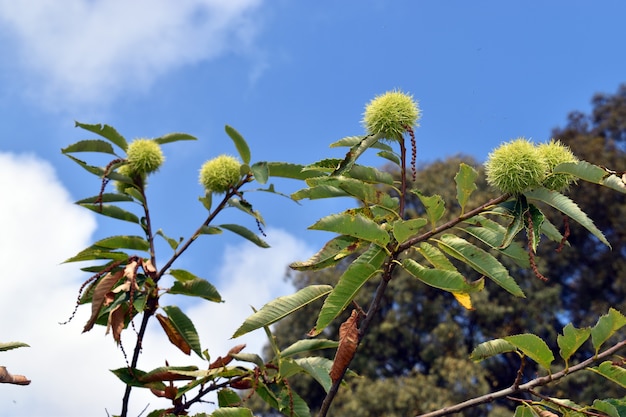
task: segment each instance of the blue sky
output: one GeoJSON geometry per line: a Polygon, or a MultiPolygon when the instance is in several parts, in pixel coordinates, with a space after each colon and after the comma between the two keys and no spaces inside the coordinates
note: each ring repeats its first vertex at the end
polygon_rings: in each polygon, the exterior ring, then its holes
{"type": "MultiPolygon", "coordinates": [[[[56,326],[70,313],[79,283],[86,278],[75,268],[58,264],[97,238],[120,232],[108,223],[74,207],[70,202],[97,193],[100,183],[59,153],[62,146],[94,136],[73,127],[75,122],[113,124],[128,140],[180,131],[197,136],[199,141],[165,145],[166,165],[149,181],[156,222],[171,236],[188,236],[206,216],[196,198],[202,191],[197,181],[199,167],[208,158],[236,151],[224,131],[225,123],[236,127],[250,143],[253,159],[308,163],[327,157],[340,157],[342,150],[327,147],[338,138],[364,133],[360,121],[365,104],[380,93],[397,88],[415,95],[423,112],[417,134],[418,160],[422,163],[464,152],[482,161],[498,143],[522,136],[538,141],[548,140],[553,127],[563,125],[570,110],[588,111],[594,92],[614,93],[626,74],[624,47],[626,5],[619,1],[515,1],[381,1],[301,2],[282,0],[92,1],[84,0],[15,2],[0,0],[0,224],[0,261],[4,267],[3,282],[10,290],[0,294],[2,318],[21,312],[20,320],[0,321],[0,341],[23,340],[33,347],[2,353],[0,363],[34,379],[30,387],[4,387],[0,408],[28,416],[44,409],[60,415],[105,415],[104,408],[117,413],[122,387],[106,369],[123,366],[123,358],[101,328],[80,336],[86,312],[68,327],[56,326]],[[85,400],[71,406],[49,387],[62,384],[85,400]],[[86,366],[104,396],[80,395],[93,387],[80,382],[86,366]]],[[[345,203],[305,202],[300,206],[279,197],[249,194],[249,199],[267,220],[269,240],[276,248],[263,252],[228,235],[204,239],[182,265],[211,280],[229,298],[209,314],[231,318],[219,324],[219,335],[210,339],[211,323],[201,329],[201,338],[219,356],[234,343],[226,340],[239,323],[239,306],[260,305],[291,290],[282,280],[286,264],[309,254],[331,236],[305,229],[318,218],[342,208],[345,203]]],[[[146,352],[145,369],[162,364],[166,353],[146,352]]],[[[204,322],[210,310],[193,304],[191,315],[204,322]]],[[[279,181],[279,190],[295,191],[297,184],[279,181]]],[[[140,411],[146,402],[138,395],[134,406],[140,411]]],[[[250,339],[251,352],[264,342],[250,339]]],[[[180,364],[194,361],[182,356],[180,364]]],[[[239,220],[254,229],[247,218],[239,220]]],[[[150,337],[163,338],[156,330],[150,337]]]]}

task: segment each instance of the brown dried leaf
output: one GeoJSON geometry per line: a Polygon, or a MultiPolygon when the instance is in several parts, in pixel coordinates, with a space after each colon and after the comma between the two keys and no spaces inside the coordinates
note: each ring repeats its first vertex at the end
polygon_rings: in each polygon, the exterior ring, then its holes
{"type": "Polygon", "coordinates": [[[247,346],[244,344],[240,344],[230,349],[226,357],[219,357],[209,365],[209,369],[213,369],[223,367],[229,364],[233,359],[232,355],[239,353],[247,346]]]}
{"type": "Polygon", "coordinates": [[[156,314],[156,316],[163,329],[167,335],[171,343],[178,347],[182,351],[186,354],[190,355],[191,350],[190,346],[178,332],[169,319],[169,318],[160,314],[156,314]]]}
{"type": "Polygon", "coordinates": [[[133,280],[135,280],[138,266],[138,261],[134,260],[128,264],[125,268],[123,273],[125,277],[132,281],[133,280]]]}
{"type": "Polygon", "coordinates": [[[152,264],[150,259],[147,259],[142,262],[142,266],[144,270],[147,274],[155,273],[156,271],[156,269],[153,264],[152,264]]]}
{"type": "Polygon", "coordinates": [[[32,382],[23,375],[16,375],[12,374],[7,371],[6,367],[0,365],[0,383],[6,383],[18,385],[28,385],[32,382]]]}
{"type": "Polygon", "coordinates": [[[109,314],[106,333],[104,334],[108,334],[110,330],[112,330],[114,339],[119,346],[121,338],[121,333],[125,326],[125,318],[128,311],[128,305],[124,303],[115,307],[109,314]]]}
{"type": "Polygon", "coordinates": [[[90,318],[84,327],[83,332],[86,332],[92,329],[98,317],[100,311],[105,301],[107,295],[110,291],[114,284],[122,278],[124,271],[119,271],[114,274],[108,273],[98,281],[94,290],[92,297],[92,313],[90,318]]]}
{"type": "MultiPolygon", "coordinates": [[[[168,381],[194,380],[196,377],[184,375],[164,370],[159,372],[151,372],[146,375],[138,377],[138,380],[143,383],[161,382],[168,381]]],[[[165,391],[167,395],[168,390],[166,386],[165,391]]]]}
{"type": "Polygon", "coordinates": [[[340,326],[339,333],[339,345],[330,372],[330,376],[333,383],[340,379],[349,365],[356,352],[358,345],[358,323],[359,315],[357,311],[353,310],[350,317],[340,326]]]}

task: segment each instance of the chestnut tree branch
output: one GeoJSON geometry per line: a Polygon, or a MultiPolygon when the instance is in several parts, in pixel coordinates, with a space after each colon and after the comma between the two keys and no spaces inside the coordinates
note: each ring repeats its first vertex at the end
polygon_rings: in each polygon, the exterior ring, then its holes
{"type": "Polygon", "coordinates": [[[536,378],[526,383],[516,386],[514,385],[505,389],[468,400],[452,406],[424,414],[419,415],[418,417],[437,417],[460,412],[468,408],[489,402],[521,392],[529,392],[537,387],[546,385],[559,380],[570,374],[586,369],[594,363],[602,359],[607,358],[626,346],[626,340],[623,340],[595,356],[589,358],[582,362],[556,373],[536,378]]]}

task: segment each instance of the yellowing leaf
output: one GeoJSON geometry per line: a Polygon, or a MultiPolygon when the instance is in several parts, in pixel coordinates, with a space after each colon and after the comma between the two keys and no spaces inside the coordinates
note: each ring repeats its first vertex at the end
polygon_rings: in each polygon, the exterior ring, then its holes
{"type": "Polygon", "coordinates": [[[470,296],[471,295],[467,293],[453,292],[452,293],[455,298],[462,306],[468,310],[473,310],[472,303],[470,296]]]}

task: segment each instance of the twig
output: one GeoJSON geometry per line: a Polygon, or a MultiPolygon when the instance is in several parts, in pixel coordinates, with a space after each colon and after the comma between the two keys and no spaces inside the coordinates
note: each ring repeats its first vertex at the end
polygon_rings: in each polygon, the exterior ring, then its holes
{"type": "Polygon", "coordinates": [[[626,346],[626,339],[614,345],[596,356],[591,357],[584,361],[554,374],[536,378],[526,383],[516,387],[514,386],[465,401],[458,404],[428,413],[417,416],[420,417],[437,417],[460,412],[468,408],[489,402],[521,392],[530,392],[533,388],[545,385],[558,380],[570,374],[584,369],[601,359],[608,357],[626,346]]]}
{"type": "Polygon", "coordinates": [[[480,213],[490,207],[508,200],[512,196],[509,194],[504,194],[491,200],[468,212],[442,225],[423,234],[410,239],[399,245],[397,251],[401,252],[408,249],[416,244],[424,241],[435,235],[447,230],[468,219],[480,213]]]}
{"type": "Polygon", "coordinates": [[[604,414],[596,413],[591,411],[579,409],[576,408],[563,403],[557,402],[553,399],[540,393],[532,389],[527,391],[533,395],[540,398],[545,401],[555,404],[555,406],[565,408],[574,411],[578,413],[589,415],[590,416],[603,417],[607,416],[604,414]]]}

